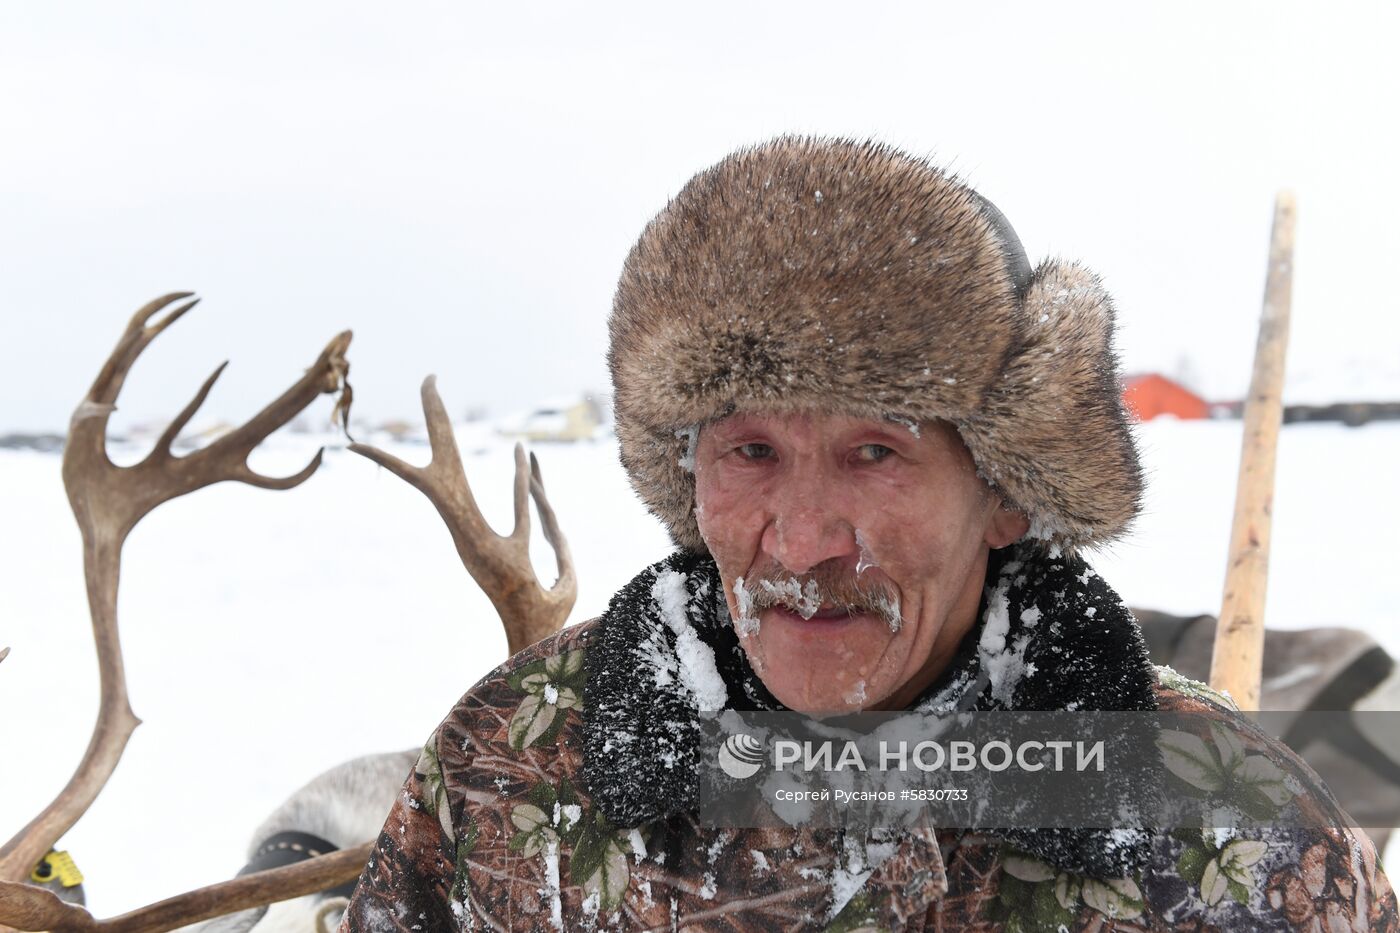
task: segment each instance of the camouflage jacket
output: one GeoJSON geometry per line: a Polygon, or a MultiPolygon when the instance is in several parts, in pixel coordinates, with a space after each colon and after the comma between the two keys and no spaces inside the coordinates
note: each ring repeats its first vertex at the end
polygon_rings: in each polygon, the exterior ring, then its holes
{"type": "MultiPolygon", "coordinates": [[[[1244,724],[1247,741],[1205,755],[1204,785],[1247,759],[1265,797],[1300,808],[1303,828],[1265,833],[1028,831],[998,835],[950,828],[856,833],[806,829],[706,829],[696,819],[694,770],[699,750],[688,722],[699,708],[781,709],[748,667],[733,634],[714,566],[709,559],[678,553],[640,573],[597,619],[566,629],[511,658],[470,690],[433,732],[386,822],[345,915],[341,931],[627,929],[632,930],[1024,931],[1398,930],[1396,901],[1367,836],[1352,828],[1313,771],[1284,746],[1244,724]]],[[[1163,710],[1191,712],[1240,727],[1229,700],[1148,661],[1139,629],[1116,595],[1080,560],[1017,546],[991,563],[980,621],[947,671],[916,705],[920,708],[1030,709],[1163,710]]]]}

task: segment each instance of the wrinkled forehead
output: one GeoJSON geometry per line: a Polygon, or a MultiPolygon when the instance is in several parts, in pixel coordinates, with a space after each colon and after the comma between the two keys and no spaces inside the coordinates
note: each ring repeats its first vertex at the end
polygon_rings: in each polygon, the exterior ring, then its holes
{"type": "Polygon", "coordinates": [[[800,408],[785,409],[738,407],[690,428],[695,432],[726,434],[748,430],[799,430],[834,436],[860,430],[899,430],[920,439],[927,433],[945,433],[957,438],[957,430],[951,423],[940,419],[919,419],[893,412],[880,413],[865,411],[848,412],[828,409],[800,408]]]}

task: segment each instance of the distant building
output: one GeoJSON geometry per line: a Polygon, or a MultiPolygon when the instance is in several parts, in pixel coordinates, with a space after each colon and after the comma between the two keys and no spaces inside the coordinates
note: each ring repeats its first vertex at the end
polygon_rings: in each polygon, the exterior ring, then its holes
{"type": "Polygon", "coordinates": [[[1353,401],[1335,403],[1328,405],[1286,405],[1283,412],[1283,423],[1293,423],[1317,421],[1339,422],[1355,428],[1373,421],[1400,420],[1400,402],[1367,402],[1353,401]]]}
{"type": "Polygon", "coordinates": [[[16,432],[0,435],[0,449],[9,449],[32,450],[49,453],[62,451],[65,441],[65,435],[51,432],[16,432]]]}
{"type": "Polygon", "coordinates": [[[1127,375],[1124,379],[1122,396],[1125,405],[1140,422],[1166,415],[1181,419],[1202,419],[1211,417],[1211,407],[1204,399],[1176,381],[1157,373],[1127,375]]]}
{"type": "Polygon", "coordinates": [[[1360,426],[1370,422],[1400,419],[1400,368],[1393,359],[1350,357],[1327,369],[1290,373],[1284,391],[1284,423],[1317,421],[1340,422],[1349,426],[1360,426]]]}
{"type": "MultiPolygon", "coordinates": [[[[1391,368],[1366,360],[1349,360],[1343,365],[1320,371],[1289,373],[1283,389],[1282,423],[1323,422],[1339,423],[1350,426],[1360,426],[1371,422],[1400,420],[1400,369],[1391,368]]],[[[1244,399],[1212,402],[1212,417],[1239,419],[1243,416],[1244,399]]]]}
{"type": "Polygon", "coordinates": [[[531,441],[571,442],[592,439],[598,435],[603,424],[603,410],[592,397],[555,399],[547,402],[527,414],[503,421],[498,430],[501,435],[531,441]]]}
{"type": "Polygon", "coordinates": [[[399,443],[412,443],[425,442],[427,439],[425,426],[420,422],[411,422],[401,419],[391,419],[381,423],[374,427],[374,432],[385,434],[393,441],[399,443]]]}

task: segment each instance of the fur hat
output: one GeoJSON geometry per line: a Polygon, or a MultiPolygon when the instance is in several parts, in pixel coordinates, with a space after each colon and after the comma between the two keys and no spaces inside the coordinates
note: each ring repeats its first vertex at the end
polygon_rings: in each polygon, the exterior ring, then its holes
{"type": "Polygon", "coordinates": [[[955,425],[988,484],[1032,521],[1030,535],[1066,548],[1102,543],[1120,535],[1139,510],[1142,471],[1122,404],[1112,341],[1113,304],[1095,275],[1075,264],[1048,259],[1032,272],[1010,224],[990,203],[947,173],[898,150],[872,142],[786,137],[732,154],[698,175],[648,224],[624,264],[610,321],[609,359],[621,459],[636,490],[682,549],[706,552],[694,516],[693,446],[698,426],[733,412],[815,409],[873,418],[943,419],[955,425]]]}

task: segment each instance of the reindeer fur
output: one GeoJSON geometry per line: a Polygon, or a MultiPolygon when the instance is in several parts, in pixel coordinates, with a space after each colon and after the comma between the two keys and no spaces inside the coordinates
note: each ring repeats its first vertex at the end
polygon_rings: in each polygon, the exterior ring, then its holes
{"type": "MultiPolygon", "coordinates": [[[[366,755],[343,763],[325,771],[300,788],[266,818],[251,837],[246,856],[251,861],[264,841],[283,831],[300,831],[320,837],[342,849],[350,848],[377,837],[405,779],[413,767],[421,750],[413,749],[408,751],[366,755]]],[[[245,933],[256,928],[257,933],[315,933],[314,917],[322,899],[319,895],[310,895],[262,907],[254,908],[182,929],[199,933],[245,933]]]]}

